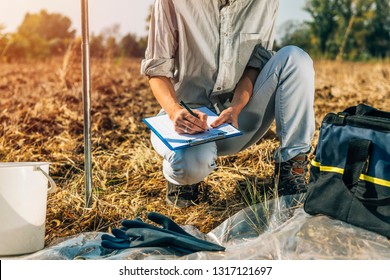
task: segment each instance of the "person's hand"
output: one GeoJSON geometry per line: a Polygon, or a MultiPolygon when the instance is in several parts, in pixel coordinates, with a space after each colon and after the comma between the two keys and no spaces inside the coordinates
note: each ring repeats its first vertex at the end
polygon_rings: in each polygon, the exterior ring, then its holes
{"type": "Polygon", "coordinates": [[[221,112],[221,113],[219,116],[210,126],[214,128],[219,126],[225,123],[228,123],[232,125],[237,128],[238,128],[238,117],[239,113],[235,111],[233,107],[230,107],[221,112]]]}
{"type": "Polygon", "coordinates": [[[207,115],[197,110],[193,110],[193,112],[198,116],[196,117],[194,116],[189,113],[186,109],[182,108],[180,108],[173,114],[172,119],[174,126],[176,132],[179,133],[191,134],[195,134],[203,132],[208,129],[207,120],[207,115]]]}

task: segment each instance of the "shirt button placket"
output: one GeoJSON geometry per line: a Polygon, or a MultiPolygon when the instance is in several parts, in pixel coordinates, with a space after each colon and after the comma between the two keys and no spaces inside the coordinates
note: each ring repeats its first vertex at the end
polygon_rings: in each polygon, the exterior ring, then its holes
{"type": "Polygon", "coordinates": [[[226,7],[221,10],[220,19],[221,20],[220,27],[220,39],[219,62],[219,68],[218,75],[216,83],[216,90],[219,91],[223,90],[224,86],[224,84],[225,76],[228,64],[226,62],[226,57],[229,46],[229,39],[230,41],[229,34],[230,28],[229,24],[228,7],[226,7]]]}

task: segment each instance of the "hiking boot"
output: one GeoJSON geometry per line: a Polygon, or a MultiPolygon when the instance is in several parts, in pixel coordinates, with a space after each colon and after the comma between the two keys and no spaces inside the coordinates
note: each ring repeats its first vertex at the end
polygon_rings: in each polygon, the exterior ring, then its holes
{"type": "Polygon", "coordinates": [[[279,163],[275,163],[274,182],[277,182],[278,196],[291,195],[303,193],[307,192],[307,186],[306,175],[308,171],[308,163],[309,165],[307,154],[299,154],[299,155],[291,159],[286,162],[279,163]]]}
{"type": "Polygon", "coordinates": [[[192,205],[195,205],[198,200],[199,186],[199,182],[198,184],[188,185],[177,185],[170,182],[168,182],[167,189],[166,198],[166,202],[170,205],[179,208],[184,208],[188,207],[192,205]]]}

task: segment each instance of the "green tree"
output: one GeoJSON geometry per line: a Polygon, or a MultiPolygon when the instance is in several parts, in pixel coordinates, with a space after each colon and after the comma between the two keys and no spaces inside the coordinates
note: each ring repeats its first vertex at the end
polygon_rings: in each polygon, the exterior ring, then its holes
{"type": "Polygon", "coordinates": [[[119,45],[120,51],[123,56],[132,57],[141,57],[143,56],[145,51],[145,47],[146,47],[143,40],[142,39],[137,39],[137,37],[133,34],[128,34],[122,38],[119,45]]]}
{"type": "MultiPolygon", "coordinates": [[[[364,59],[372,57],[383,57],[390,54],[390,0],[306,0],[305,10],[310,14],[312,18],[308,23],[310,27],[310,41],[312,45],[309,49],[315,53],[317,49],[321,55],[330,58],[345,59],[364,59]]],[[[302,36],[294,32],[289,35],[296,39],[302,36]]],[[[302,32],[299,29],[295,32],[302,32]]]]}
{"type": "Polygon", "coordinates": [[[120,40],[120,25],[118,24],[114,24],[111,26],[107,27],[103,29],[101,33],[100,33],[103,39],[104,49],[104,54],[105,58],[111,59],[115,57],[119,56],[119,47],[117,42],[120,40]]]}
{"type": "Polygon", "coordinates": [[[105,52],[106,58],[113,58],[118,57],[120,53],[119,48],[119,47],[115,38],[116,37],[108,37],[106,41],[105,48],[105,52]]]}
{"type": "Polygon", "coordinates": [[[373,56],[382,58],[386,56],[390,56],[390,4],[389,0],[375,0],[374,7],[374,11],[375,11],[372,22],[368,27],[369,33],[366,37],[367,44],[367,48],[373,56]]]}
{"type": "Polygon", "coordinates": [[[97,35],[92,34],[90,37],[90,53],[91,57],[99,58],[103,58],[104,57],[105,49],[104,39],[102,34],[97,35]]]}
{"type": "Polygon", "coordinates": [[[75,35],[75,31],[71,29],[71,21],[69,18],[57,13],[51,14],[44,10],[43,10],[36,14],[27,13],[24,18],[15,35],[13,47],[23,50],[26,57],[35,58],[40,58],[64,53],[70,41],[74,39],[75,35]]]}
{"type": "Polygon", "coordinates": [[[317,40],[317,44],[319,49],[322,54],[326,54],[333,46],[332,36],[338,27],[338,12],[339,0],[310,0],[306,2],[304,9],[306,11],[311,15],[312,21],[308,22],[312,34],[317,40]]]}
{"type": "Polygon", "coordinates": [[[294,20],[288,20],[280,27],[281,38],[280,42],[277,44],[281,47],[288,45],[294,45],[299,47],[312,54],[317,52],[313,46],[316,45],[312,43],[310,33],[310,26],[306,23],[294,20]]]}
{"type": "Polygon", "coordinates": [[[366,39],[369,30],[368,26],[371,24],[373,13],[372,9],[373,5],[373,0],[340,0],[340,6],[338,10],[340,14],[339,19],[339,27],[335,35],[335,41],[338,47],[336,59],[341,59],[346,56],[346,57],[354,59],[367,56],[366,39]]]}

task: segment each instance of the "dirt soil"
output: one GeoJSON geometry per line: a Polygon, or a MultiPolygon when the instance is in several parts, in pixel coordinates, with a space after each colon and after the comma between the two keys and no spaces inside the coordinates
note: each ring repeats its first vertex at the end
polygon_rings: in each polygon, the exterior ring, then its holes
{"type": "MultiPolygon", "coordinates": [[[[40,62],[2,64],[0,68],[0,158],[2,162],[39,161],[52,162],[50,173],[60,190],[48,196],[46,239],[47,244],[57,238],[90,231],[107,231],[118,226],[121,219],[145,218],[148,212],[155,211],[170,217],[180,224],[189,224],[197,227],[203,232],[208,232],[232,215],[248,205],[264,199],[262,192],[269,187],[274,165],[272,154],[278,143],[274,126],[258,144],[239,154],[218,159],[218,168],[201,185],[201,203],[184,210],[172,208],[165,204],[165,192],[166,184],[161,171],[161,159],[151,147],[148,128],[142,123],[142,118],[156,114],[160,109],[149,88],[147,79],[139,74],[140,60],[92,61],[92,98],[93,204],[92,209],[85,209],[83,131],[83,118],[81,72],[81,64],[77,58],[69,56],[40,62]]],[[[315,61],[316,76],[315,109],[317,130],[313,142],[313,148],[316,144],[320,123],[327,112],[340,112],[350,106],[365,103],[383,110],[390,110],[390,62],[353,63],[348,62],[315,61]]]]}

